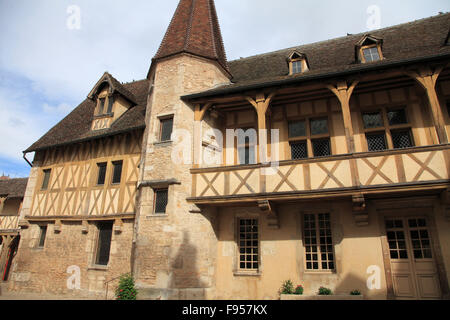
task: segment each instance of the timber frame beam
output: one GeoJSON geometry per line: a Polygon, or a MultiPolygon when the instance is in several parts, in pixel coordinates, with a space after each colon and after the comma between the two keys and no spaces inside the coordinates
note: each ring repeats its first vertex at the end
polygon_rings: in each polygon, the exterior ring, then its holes
{"type": "Polygon", "coordinates": [[[355,88],[359,82],[359,80],[354,80],[349,86],[347,81],[338,81],[337,84],[330,84],[326,87],[333,92],[336,96],[340,102],[344,125],[346,138],[347,143],[348,153],[355,153],[354,132],[351,118],[350,105],[350,100],[352,95],[355,88]]]}
{"type": "Polygon", "coordinates": [[[416,69],[409,69],[405,70],[405,74],[416,80],[425,91],[427,95],[429,104],[431,109],[432,118],[438,135],[439,143],[448,143],[448,137],[445,128],[445,123],[444,116],[442,110],[436,90],[436,84],[440,74],[447,65],[440,65],[433,68],[429,66],[425,67],[421,67],[416,69]]]}

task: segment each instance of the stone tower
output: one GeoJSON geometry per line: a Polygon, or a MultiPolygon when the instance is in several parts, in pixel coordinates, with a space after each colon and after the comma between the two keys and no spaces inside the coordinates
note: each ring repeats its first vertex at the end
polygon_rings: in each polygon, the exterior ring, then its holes
{"type": "Polygon", "coordinates": [[[151,81],[146,118],[147,127],[144,136],[138,196],[138,208],[135,229],[133,260],[133,270],[142,298],[171,299],[207,299],[214,298],[216,259],[217,254],[216,217],[214,212],[193,210],[185,199],[191,195],[192,179],[190,172],[192,165],[189,161],[180,162],[172,160],[172,154],[180,144],[180,137],[183,145],[191,145],[186,150],[192,150],[194,131],[194,107],[183,102],[181,96],[205,90],[230,82],[230,76],[216,12],[213,0],[181,0],[177,8],[158,51],[152,61],[148,76],[151,81]],[[165,210],[160,210],[161,205],[167,204],[165,210]]]}

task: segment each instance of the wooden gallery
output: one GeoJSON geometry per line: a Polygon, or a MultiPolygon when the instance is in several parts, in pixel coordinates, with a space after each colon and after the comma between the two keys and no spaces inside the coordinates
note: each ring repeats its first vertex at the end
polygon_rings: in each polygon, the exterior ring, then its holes
{"type": "MultiPolygon", "coordinates": [[[[110,289],[122,273],[133,273],[141,299],[278,299],[281,285],[287,279],[304,286],[306,295],[315,295],[321,286],[329,288],[337,295],[359,290],[365,299],[449,299],[450,253],[450,13],[395,26],[231,61],[227,60],[213,0],[181,0],[150,66],[146,79],[123,84],[106,72],[79,106],[23,153],[35,153],[20,209],[0,216],[0,233],[3,243],[1,267],[9,291],[104,297],[107,285],[110,289]],[[76,265],[80,271],[80,289],[67,288],[68,268],[76,265]],[[240,131],[258,133],[255,138],[227,134],[240,131]],[[6,258],[10,246],[14,246],[14,259],[6,258]],[[174,161],[181,152],[185,161],[174,161]]],[[[6,203],[20,205],[6,193],[6,203]]]]}

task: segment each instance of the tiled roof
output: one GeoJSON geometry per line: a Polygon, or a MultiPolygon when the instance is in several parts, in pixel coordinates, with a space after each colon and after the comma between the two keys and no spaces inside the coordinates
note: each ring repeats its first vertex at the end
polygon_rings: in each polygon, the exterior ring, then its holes
{"type": "Polygon", "coordinates": [[[215,7],[213,0],[181,0],[170,23],[162,42],[153,60],[160,59],[180,53],[188,53],[215,60],[227,71],[229,70],[219,24],[215,7]]]}
{"type": "Polygon", "coordinates": [[[107,129],[95,131],[90,130],[94,116],[94,110],[97,104],[92,100],[87,98],[67,116],[51,129],[42,137],[24,152],[30,152],[70,143],[79,142],[116,134],[137,129],[145,128],[145,117],[148,89],[149,91],[149,80],[141,80],[125,84],[120,84],[135,100],[137,105],[129,109],[107,129]]]}
{"type": "Polygon", "coordinates": [[[233,76],[232,84],[219,87],[197,94],[186,96],[190,98],[222,94],[229,92],[243,90],[248,87],[269,85],[291,81],[300,81],[327,75],[336,75],[341,73],[363,71],[375,68],[381,68],[411,60],[419,60],[423,58],[442,55],[448,57],[450,53],[450,46],[445,44],[450,28],[450,12],[408,23],[386,28],[315,43],[303,45],[232,61],[228,62],[233,76]],[[365,64],[358,62],[356,58],[356,45],[366,34],[382,40],[382,48],[384,60],[365,64]],[[299,74],[289,75],[289,66],[287,58],[294,50],[305,55],[309,65],[309,71],[299,74]]]}
{"type": "Polygon", "coordinates": [[[19,179],[14,179],[0,180],[0,196],[6,196],[9,198],[23,198],[27,184],[28,180],[28,178],[17,178],[19,179]]]}

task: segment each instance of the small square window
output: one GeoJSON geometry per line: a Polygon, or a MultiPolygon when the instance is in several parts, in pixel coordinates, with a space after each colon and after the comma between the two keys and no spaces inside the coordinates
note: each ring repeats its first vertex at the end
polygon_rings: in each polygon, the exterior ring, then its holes
{"type": "Polygon", "coordinates": [[[107,163],[99,163],[97,164],[98,168],[98,174],[97,185],[103,185],[105,184],[105,180],[107,167],[107,163]]]}
{"type": "Polygon", "coordinates": [[[380,56],[377,47],[370,47],[372,48],[367,48],[363,49],[363,52],[366,63],[367,62],[379,61],[380,60],[380,56]]]}
{"type": "Polygon", "coordinates": [[[369,151],[379,151],[386,150],[387,148],[386,140],[385,135],[384,133],[376,133],[372,134],[366,134],[366,137],[369,151]]]}
{"type": "Polygon", "coordinates": [[[388,110],[388,112],[387,114],[389,123],[391,126],[394,125],[406,124],[408,123],[405,109],[397,109],[393,110],[388,110]]]}
{"type": "Polygon", "coordinates": [[[312,119],[310,123],[311,123],[311,135],[317,135],[324,134],[328,134],[328,119],[326,118],[323,118],[319,119],[312,119]]]}
{"type": "Polygon", "coordinates": [[[160,120],[161,124],[160,141],[162,142],[166,141],[170,141],[171,139],[172,132],[173,128],[173,118],[165,118],[167,119],[162,119],[160,120]]]}
{"type": "Polygon", "coordinates": [[[154,213],[157,214],[166,214],[166,212],[168,201],[168,189],[158,189],[160,190],[155,190],[155,196],[154,213]]]}
{"type": "Polygon", "coordinates": [[[48,189],[49,181],[50,181],[51,169],[45,169],[47,170],[43,170],[44,174],[43,182],[42,185],[41,189],[43,190],[47,190],[48,189]]]}
{"type": "Polygon", "coordinates": [[[312,140],[313,151],[314,153],[314,157],[321,157],[330,156],[331,154],[330,139],[319,139],[317,140],[312,140]]]}
{"type": "Polygon", "coordinates": [[[307,145],[306,141],[301,141],[303,142],[294,142],[290,144],[291,148],[291,156],[292,160],[303,159],[308,158],[307,145]]]}
{"type": "Polygon", "coordinates": [[[410,130],[401,130],[397,131],[393,131],[391,132],[393,144],[395,149],[397,149],[408,148],[413,147],[412,139],[410,130]]]}
{"type": "Polygon", "coordinates": [[[121,178],[123,161],[117,161],[113,162],[113,164],[114,169],[113,170],[113,178],[112,183],[114,184],[118,184],[121,182],[121,178]]]}
{"type": "Polygon", "coordinates": [[[370,113],[365,113],[363,114],[363,118],[364,128],[367,129],[382,127],[383,127],[383,121],[382,116],[380,112],[372,112],[370,113]]]}
{"type": "Polygon", "coordinates": [[[294,122],[289,122],[288,126],[289,128],[289,136],[290,138],[295,137],[302,137],[306,136],[306,126],[305,121],[296,121],[294,122]]]}

